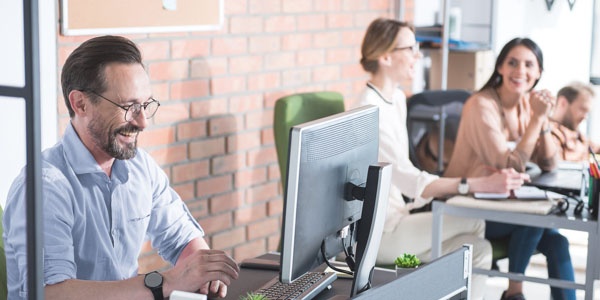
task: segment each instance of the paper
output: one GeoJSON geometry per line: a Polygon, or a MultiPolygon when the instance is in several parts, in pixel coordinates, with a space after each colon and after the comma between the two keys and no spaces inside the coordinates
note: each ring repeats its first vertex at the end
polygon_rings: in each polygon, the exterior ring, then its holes
{"type": "Polygon", "coordinates": [[[554,205],[554,201],[548,200],[524,201],[517,200],[499,201],[480,200],[469,197],[461,196],[456,196],[447,200],[447,204],[451,205],[476,208],[493,210],[504,211],[518,212],[544,215],[549,213],[552,209],[554,205]]]}
{"type": "Polygon", "coordinates": [[[475,193],[473,197],[480,199],[488,199],[492,200],[497,199],[497,200],[506,199],[513,198],[511,199],[530,200],[541,200],[548,199],[547,193],[543,190],[533,186],[523,186],[518,189],[513,191],[512,195],[509,193],[475,193]]]}

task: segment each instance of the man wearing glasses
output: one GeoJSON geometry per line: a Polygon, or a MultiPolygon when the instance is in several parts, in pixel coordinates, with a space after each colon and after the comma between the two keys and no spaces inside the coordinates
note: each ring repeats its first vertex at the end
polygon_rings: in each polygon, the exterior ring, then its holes
{"type": "MultiPolygon", "coordinates": [[[[142,63],[140,51],[134,43],[122,37],[104,36],[88,40],[73,51],[66,61],[62,71],[62,90],[71,120],[61,141],[43,152],[42,178],[44,254],[43,269],[46,299],[164,299],[174,290],[205,293],[224,298],[231,281],[237,278],[239,270],[235,261],[222,251],[210,250],[203,237],[203,231],[180,198],[170,186],[166,175],[145,150],[137,149],[137,138],[161,104],[152,97],[150,81],[142,63]],[[137,257],[147,236],[162,257],[174,265],[169,270],[138,275],[137,257]]],[[[7,260],[9,299],[27,299],[25,192],[25,173],[24,169],[10,188],[4,218],[4,236],[7,260]]]]}

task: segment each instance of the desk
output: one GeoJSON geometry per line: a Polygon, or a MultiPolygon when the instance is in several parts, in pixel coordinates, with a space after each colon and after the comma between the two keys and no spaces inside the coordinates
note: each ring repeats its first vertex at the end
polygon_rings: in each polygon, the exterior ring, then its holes
{"type": "Polygon", "coordinates": [[[444,214],[462,217],[482,219],[490,221],[547,228],[561,228],[586,232],[588,233],[588,242],[586,266],[586,277],[584,284],[579,284],[567,281],[555,279],[532,277],[514,273],[505,273],[493,270],[473,269],[473,273],[494,276],[505,277],[510,279],[528,281],[548,284],[556,287],[582,289],[585,290],[585,300],[591,300],[593,297],[593,285],[594,279],[598,279],[599,266],[596,257],[600,240],[600,224],[598,221],[589,219],[587,211],[584,210],[581,216],[575,216],[573,212],[572,205],[569,211],[565,214],[559,214],[539,215],[515,212],[501,211],[477,208],[470,208],[452,205],[438,201],[434,201],[432,205],[433,221],[432,250],[432,258],[439,257],[441,250],[441,232],[443,225],[442,217],[444,214]]]}
{"type": "MultiPolygon", "coordinates": [[[[371,289],[356,296],[352,299],[398,299],[401,292],[401,299],[409,299],[413,300],[424,299],[468,299],[467,292],[470,288],[471,268],[471,245],[466,245],[461,249],[457,250],[409,272],[397,272],[393,270],[376,268],[373,274],[372,285],[371,289]]],[[[239,300],[241,296],[257,289],[274,277],[279,275],[275,270],[241,268],[240,275],[228,288],[228,296],[224,299],[239,300]]],[[[349,295],[352,284],[352,279],[339,278],[333,282],[331,289],[322,292],[313,299],[350,299],[349,295]]],[[[279,254],[270,253],[259,257],[279,261],[279,254]]],[[[322,265],[317,270],[324,270],[326,266],[322,265]]]]}

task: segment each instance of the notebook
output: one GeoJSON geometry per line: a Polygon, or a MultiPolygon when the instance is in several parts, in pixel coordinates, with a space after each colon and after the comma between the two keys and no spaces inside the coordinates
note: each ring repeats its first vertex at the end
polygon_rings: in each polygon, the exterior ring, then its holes
{"type": "Polygon", "coordinates": [[[456,196],[447,200],[447,204],[458,206],[503,211],[518,212],[536,214],[545,215],[551,212],[555,204],[555,200],[548,199],[532,201],[530,200],[522,200],[508,199],[500,201],[496,200],[491,200],[477,199],[465,196],[456,196]]]}

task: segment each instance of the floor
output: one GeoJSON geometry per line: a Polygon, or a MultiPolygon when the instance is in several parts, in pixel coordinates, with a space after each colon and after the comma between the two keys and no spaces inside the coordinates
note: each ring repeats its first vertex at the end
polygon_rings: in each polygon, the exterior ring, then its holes
{"type": "MultiPolygon", "coordinates": [[[[581,232],[561,230],[564,235],[568,237],[571,245],[570,249],[572,260],[575,270],[575,274],[576,282],[583,283],[585,276],[585,265],[587,253],[587,235],[581,232]]],[[[524,282],[524,295],[529,300],[543,300],[550,299],[550,288],[546,285],[535,283],[524,282]]],[[[488,278],[485,299],[490,300],[500,299],[502,292],[506,289],[508,282],[506,278],[488,278]]],[[[530,265],[526,271],[526,275],[535,276],[546,277],[547,275],[545,260],[544,255],[538,254],[532,257],[530,265]]],[[[594,285],[594,299],[600,299],[600,285],[597,280],[594,285]]],[[[503,260],[498,262],[501,270],[506,271],[508,267],[508,260],[503,260]]],[[[584,299],[584,290],[577,290],[577,299],[584,299]]]]}

